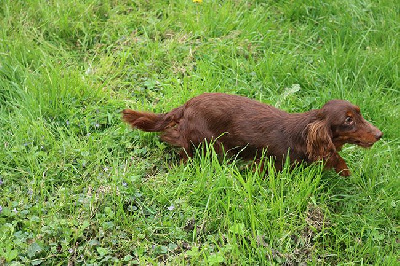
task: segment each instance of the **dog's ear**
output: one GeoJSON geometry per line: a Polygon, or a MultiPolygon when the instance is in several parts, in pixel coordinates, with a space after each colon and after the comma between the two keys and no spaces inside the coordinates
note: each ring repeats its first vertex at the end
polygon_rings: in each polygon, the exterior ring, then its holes
{"type": "Polygon", "coordinates": [[[327,124],[326,120],[322,119],[319,119],[307,125],[306,132],[306,139],[308,159],[313,162],[315,161],[328,159],[332,154],[336,152],[336,149],[332,141],[332,132],[330,128],[327,124]]]}

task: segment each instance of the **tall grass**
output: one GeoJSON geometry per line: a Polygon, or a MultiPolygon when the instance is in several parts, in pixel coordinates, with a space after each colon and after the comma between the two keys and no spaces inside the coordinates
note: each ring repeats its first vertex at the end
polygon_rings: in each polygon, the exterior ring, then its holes
{"type": "Polygon", "coordinates": [[[239,265],[356,264],[397,265],[399,260],[400,148],[399,127],[400,8],[395,0],[374,1],[204,1],[198,4],[191,1],[42,1],[6,1],[0,4],[0,264],[18,265],[89,264],[218,264],[239,265]],[[384,132],[384,138],[367,150],[347,145],[342,152],[352,171],[351,178],[343,178],[330,171],[322,171],[321,165],[286,167],[280,172],[274,171],[272,162],[266,157],[267,175],[262,175],[234,158],[218,158],[210,145],[186,164],[180,164],[176,150],[161,142],[155,134],[132,131],[120,121],[120,112],[124,107],[155,112],[166,112],[198,94],[215,91],[244,95],[292,112],[300,112],[319,107],[332,98],[347,99],[360,106],[364,116],[384,132]]]}

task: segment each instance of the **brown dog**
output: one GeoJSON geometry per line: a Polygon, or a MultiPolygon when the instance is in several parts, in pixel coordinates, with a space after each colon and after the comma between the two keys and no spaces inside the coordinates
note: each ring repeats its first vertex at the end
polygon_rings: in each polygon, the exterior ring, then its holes
{"type": "Polygon", "coordinates": [[[159,114],[140,112],[127,109],[123,110],[123,120],[128,123],[134,128],[149,132],[161,132],[161,139],[169,144],[181,147],[185,150],[180,153],[183,159],[193,156],[193,148],[206,141],[214,143],[215,150],[219,153],[226,151],[232,154],[240,152],[240,156],[245,159],[260,159],[263,149],[267,149],[267,155],[275,158],[277,169],[281,169],[286,156],[289,153],[290,163],[303,162],[311,163],[316,161],[323,160],[326,168],[333,168],[343,176],[349,176],[350,172],[344,160],[338,153],[346,142],[364,147],[370,147],[383,136],[382,132],[364,119],[360,113],[360,108],[345,100],[332,100],[328,102],[321,108],[302,113],[291,114],[273,107],[245,97],[220,93],[206,93],[191,99],[183,105],[165,114],[159,114]]]}

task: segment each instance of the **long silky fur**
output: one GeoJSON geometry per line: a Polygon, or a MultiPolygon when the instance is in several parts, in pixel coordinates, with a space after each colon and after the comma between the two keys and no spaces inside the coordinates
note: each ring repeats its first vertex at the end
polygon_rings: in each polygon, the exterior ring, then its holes
{"type": "Polygon", "coordinates": [[[312,161],[325,160],[329,158],[336,150],[334,145],[331,139],[332,134],[330,130],[326,125],[326,121],[322,120],[318,120],[307,125],[307,137],[306,141],[308,158],[312,161]]]}

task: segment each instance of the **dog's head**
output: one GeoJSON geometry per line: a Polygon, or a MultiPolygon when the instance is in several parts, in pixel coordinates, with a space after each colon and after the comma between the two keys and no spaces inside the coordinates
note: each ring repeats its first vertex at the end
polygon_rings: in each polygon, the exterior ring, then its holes
{"type": "Polygon", "coordinates": [[[324,105],[321,109],[317,110],[316,120],[311,123],[307,126],[307,152],[310,160],[314,161],[328,158],[335,152],[341,148],[345,143],[355,144],[365,148],[370,147],[382,137],[383,133],[377,128],[363,118],[360,112],[360,108],[347,101],[341,100],[331,100],[324,105]]]}

